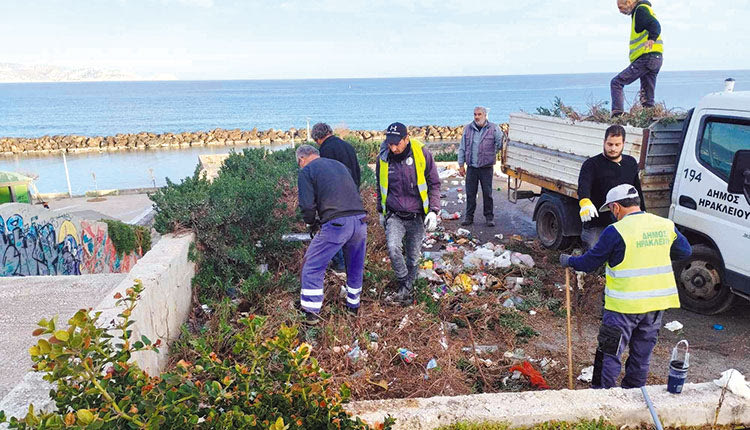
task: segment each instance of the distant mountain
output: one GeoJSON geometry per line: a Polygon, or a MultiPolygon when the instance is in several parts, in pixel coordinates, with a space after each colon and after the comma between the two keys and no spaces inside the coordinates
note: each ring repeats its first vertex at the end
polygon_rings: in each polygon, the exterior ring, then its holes
{"type": "Polygon", "coordinates": [[[55,82],[78,81],[121,81],[144,80],[143,78],[131,73],[127,73],[115,70],[102,70],[90,68],[72,68],[47,65],[29,65],[10,63],[0,63],[0,82],[55,82]]]}

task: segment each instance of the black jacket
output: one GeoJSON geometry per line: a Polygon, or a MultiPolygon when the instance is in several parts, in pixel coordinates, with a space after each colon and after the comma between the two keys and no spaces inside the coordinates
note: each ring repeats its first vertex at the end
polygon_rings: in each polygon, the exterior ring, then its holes
{"type": "Polygon", "coordinates": [[[336,218],[366,213],[363,207],[359,192],[352,179],[349,170],[341,163],[335,160],[319,158],[312,161],[298,173],[298,190],[299,204],[304,220],[308,225],[316,222],[316,213],[322,224],[336,218]]]}
{"type": "Polygon", "coordinates": [[[649,1],[642,0],[638,2],[631,14],[634,15],[635,23],[635,31],[639,33],[647,29],[648,33],[648,40],[656,41],[661,32],[660,22],[645,9],[647,8],[640,8],[639,5],[644,4],[650,6],[652,5],[649,1]]]}
{"type": "MultiPolygon", "coordinates": [[[[601,153],[596,156],[588,158],[583,164],[579,174],[578,187],[578,199],[589,198],[598,211],[605,202],[607,192],[612,188],[621,184],[629,184],[634,186],[637,190],[641,199],[641,209],[645,211],[645,204],[638,174],[638,165],[636,159],[623,153],[621,163],[612,162],[601,153]]],[[[590,222],[586,223],[586,227],[604,227],[614,222],[614,219],[610,212],[600,212],[598,217],[593,218],[590,222]]]]}
{"type": "Polygon", "coordinates": [[[361,173],[356,153],[352,145],[345,141],[335,136],[331,135],[320,145],[320,156],[324,158],[333,159],[339,161],[347,167],[351,173],[352,178],[358,188],[360,187],[361,173]]]}

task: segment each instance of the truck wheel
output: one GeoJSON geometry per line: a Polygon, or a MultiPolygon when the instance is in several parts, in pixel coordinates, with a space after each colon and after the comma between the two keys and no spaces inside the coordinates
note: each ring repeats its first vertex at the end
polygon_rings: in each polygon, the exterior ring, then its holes
{"type": "Polygon", "coordinates": [[[717,251],[706,245],[694,245],[691,257],[674,263],[674,271],[681,303],[681,306],[688,310],[705,315],[711,315],[720,313],[730,308],[736,297],[730,290],[729,286],[723,284],[723,264],[717,251]]]}
{"type": "Polygon", "coordinates": [[[563,235],[563,223],[562,212],[559,206],[550,201],[542,203],[537,213],[536,224],[536,231],[541,243],[547,248],[560,250],[565,249],[570,245],[572,238],[563,235]]]}

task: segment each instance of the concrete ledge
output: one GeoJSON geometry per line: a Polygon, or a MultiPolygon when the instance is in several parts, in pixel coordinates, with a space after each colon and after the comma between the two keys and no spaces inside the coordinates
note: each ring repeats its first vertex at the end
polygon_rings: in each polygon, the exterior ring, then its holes
{"type": "Polygon", "coordinates": [[[127,289],[132,287],[136,279],[141,280],[145,288],[131,318],[136,322],[130,327],[133,331],[133,339],[139,339],[143,334],[155,343],[160,338],[163,344],[158,355],[151,352],[135,353],[133,358],[143,370],[154,376],[166,365],[168,356],[168,345],[180,335],[180,327],[187,320],[192,298],[191,281],[195,273],[195,263],[188,260],[188,251],[193,239],[193,234],[175,236],[170,234],[162,237],[154,248],[143,257],[123,281],[100,302],[96,309],[102,311],[100,322],[104,324],[111,323],[123,309],[116,308],[114,296],[118,292],[124,296],[127,289]]]}
{"type": "MultiPolygon", "coordinates": [[[[163,368],[167,361],[169,343],[179,337],[181,325],[188,319],[192,297],[191,282],[195,272],[195,264],[187,259],[189,247],[193,240],[192,233],[179,236],[165,235],[133,268],[130,272],[115,288],[108,292],[94,309],[102,311],[99,322],[104,326],[110,324],[123,309],[115,307],[114,295],[119,292],[124,295],[126,289],[133,286],[135,279],[141,279],[145,289],[132,317],[135,322],[131,327],[135,339],[144,335],[154,342],[159,338],[163,341],[159,354],[148,352],[134,354],[133,359],[150,374],[155,375],[163,368]]],[[[51,386],[42,379],[43,373],[29,372],[21,383],[15,386],[0,402],[0,410],[4,410],[8,416],[24,417],[27,412],[29,404],[34,404],[35,410],[44,410],[54,406],[48,395],[51,386]]]]}
{"type": "MultiPolygon", "coordinates": [[[[552,420],[573,422],[603,418],[618,426],[637,426],[643,423],[652,424],[652,419],[640,389],[625,390],[617,388],[608,390],[571,390],[484,394],[464,396],[353,402],[346,406],[347,411],[370,423],[381,422],[389,414],[396,419],[395,429],[414,430],[433,429],[443,426],[465,421],[477,423],[508,423],[513,427],[531,426],[552,420]]],[[[713,423],[715,411],[722,391],[712,383],[686,384],[681,395],[667,393],[666,386],[650,386],[647,390],[664,426],[700,426],[713,423]]],[[[727,391],[719,416],[718,425],[750,424],[750,402],[727,391]]]]}

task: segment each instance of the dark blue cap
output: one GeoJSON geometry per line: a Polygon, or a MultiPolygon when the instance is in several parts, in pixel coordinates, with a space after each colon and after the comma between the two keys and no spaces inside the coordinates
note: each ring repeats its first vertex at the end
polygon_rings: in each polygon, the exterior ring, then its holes
{"type": "Polygon", "coordinates": [[[403,124],[399,122],[395,122],[388,126],[385,132],[386,136],[385,141],[386,144],[395,144],[402,140],[403,138],[407,136],[407,127],[403,124]]]}

